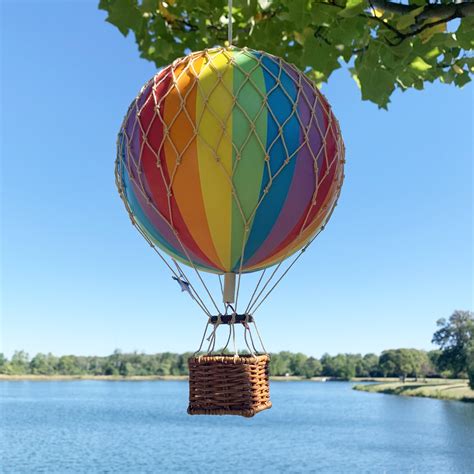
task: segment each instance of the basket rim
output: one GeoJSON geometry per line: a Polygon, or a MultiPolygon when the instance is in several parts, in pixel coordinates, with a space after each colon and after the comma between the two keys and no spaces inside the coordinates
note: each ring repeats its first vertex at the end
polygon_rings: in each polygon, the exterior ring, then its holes
{"type": "Polygon", "coordinates": [[[208,362],[223,363],[246,364],[253,364],[271,360],[268,354],[244,354],[236,355],[232,354],[206,355],[200,356],[192,356],[188,358],[188,363],[203,363],[208,362]]]}

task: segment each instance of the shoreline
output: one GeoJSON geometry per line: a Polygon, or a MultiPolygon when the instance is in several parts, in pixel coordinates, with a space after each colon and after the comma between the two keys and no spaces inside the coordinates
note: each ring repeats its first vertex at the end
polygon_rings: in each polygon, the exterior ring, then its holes
{"type": "MultiPolygon", "coordinates": [[[[188,381],[188,376],[184,375],[176,376],[166,375],[168,376],[152,375],[142,376],[96,375],[37,375],[32,374],[20,375],[12,375],[0,374],[0,381],[19,381],[17,382],[26,381],[188,381]]],[[[328,378],[320,377],[309,379],[297,376],[274,376],[269,379],[273,381],[312,381],[319,382],[326,381],[328,378]]]]}
{"type": "MultiPolygon", "coordinates": [[[[79,381],[173,381],[184,381],[188,380],[188,375],[180,375],[176,376],[168,375],[124,376],[116,375],[52,375],[30,374],[18,375],[0,374],[0,381],[79,381]]],[[[343,381],[348,382],[382,382],[384,383],[397,382],[399,378],[360,377],[348,380],[340,379],[333,377],[318,377],[308,378],[301,376],[270,376],[271,381],[285,382],[294,381],[321,382],[339,382],[343,381]]]]}
{"type": "Polygon", "coordinates": [[[353,389],[359,391],[391,395],[428,398],[452,401],[459,401],[467,403],[474,403],[474,390],[470,389],[467,380],[428,379],[424,381],[418,381],[387,383],[388,382],[366,385],[355,385],[353,389]]]}
{"type": "MultiPolygon", "coordinates": [[[[398,378],[375,378],[367,377],[353,378],[349,380],[343,380],[332,377],[314,377],[309,379],[301,376],[270,376],[270,382],[314,382],[318,383],[333,382],[351,382],[353,390],[370,393],[427,398],[452,401],[458,401],[466,403],[474,403],[474,391],[469,388],[467,380],[457,379],[442,379],[436,378],[419,380],[407,379],[405,383],[400,382],[398,378]]],[[[0,382],[62,382],[85,381],[120,382],[183,381],[188,381],[188,376],[184,375],[175,376],[169,375],[165,376],[159,375],[138,376],[96,375],[37,375],[33,374],[17,375],[0,374],[0,382]]]]}

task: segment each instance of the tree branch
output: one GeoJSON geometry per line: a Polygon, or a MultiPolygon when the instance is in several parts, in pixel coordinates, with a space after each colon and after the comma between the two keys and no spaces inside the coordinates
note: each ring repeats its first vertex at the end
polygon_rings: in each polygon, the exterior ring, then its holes
{"type": "MultiPolygon", "coordinates": [[[[435,19],[452,17],[455,18],[460,18],[474,16],[474,1],[464,1],[456,2],[456,1],[451,4],[433,4],[427,3],[423,11],[417,16],[417,20],[435,19]]],[[[372,0],[372,5],[378,9],[394,13],[401,15],[405,15],[418,8],[423,5],[408,5],[385,0],[372,0]]]]}

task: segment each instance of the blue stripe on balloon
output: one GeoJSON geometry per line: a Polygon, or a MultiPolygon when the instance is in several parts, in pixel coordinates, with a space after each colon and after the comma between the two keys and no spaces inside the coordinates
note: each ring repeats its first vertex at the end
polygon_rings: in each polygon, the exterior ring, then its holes
{"type": "MultiPolygon", "coordinates": [[[[300,137],[300,127],[297,117],[293,112],[293,105],[296,101],[297,90],[292,78],[282,69],[276,60],[255,53],[263,63],[262,70],[264,75],[269,111],[267,115],[267,133],[266,148],[269,152],[269,161],[272,177],[282,166],[287,156],[286,148],[290,157],[298,149],[300,137]],[[282,136],[275,141],[280,127],[291,114],[291,118],[284,124],[282,136]]],[[[295,155],[272,182],[267,194],[261,203],[255,215],[249,237],[246,246],[244,256],[244,265],[254,254],[264,242],[276,222],[285,202],[295,169],[296,155],[295,155]]],[[[260,193],[261,197],[270,181],[267,166],[263,174],[260,193]]],[[[235,272],[239,268],[234,268],[235,272]]]]}

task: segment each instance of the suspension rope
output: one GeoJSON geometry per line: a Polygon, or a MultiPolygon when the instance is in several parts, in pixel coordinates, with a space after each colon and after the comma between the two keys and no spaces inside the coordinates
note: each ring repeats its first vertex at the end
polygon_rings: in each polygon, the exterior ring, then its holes
{"type": "Polygon", "coordinates": [[[247,312],[252,313],[253,307],[255,305],[259,298],[265,290],[274,276],[277,272],[282,264],[283,260],[281,260],[275,268],[266,282],[260,291],[255,299],[255,300],[249,308],[247,312]]]}
{"type": "Polygon", "coordinates": [[[194,352],[193,356],[196,356],[201,350],[205,340],[208,328],[210,323],[208,321],[205,327],[204,332],[202,337],[201,342],[198,349],[194,352]]]}
{"type": "Polygon", "coordinates": [[[232,46],[233,28],[233,19],[232,4],[232,0],[228,0],[228,41],[229,47],[232,46]]]}
{"type": "Polygon", "coordinates": [[[253,323],[256,330],[257,334],[258,337],[262,348],[265,354],[267,354],[267,352],[264,345],[261,337],[257,326],[255,320],[255,318],[253,322],[253,323]]]}
{"type": "Polygon", "coordinates": [[[257,350],[254,342],[252,333],[250,329],[250,326],[248,326],[248,331],[251,341],[251,343],[255,353],[258,353],[258,350],[257,350]]]}
{"type": "Polygon", "coordinates": [[[291,263],[278,279],[268,292],[265,295],[258,304],[253,310],[253,313],[255,313],[261,305],[268,297],[273,291],[280,282],[293,266],[296,262],[306,250],[308,247],[317,236],[320,233],[318,232],[304,248],[300,250],[296,257],[295,257],[291,263]]]}
{"type": "Polygon", "coordinates": [[[229,332],[228,337],[226,343],[221,352],[224,354],[229,344],[231,338],[232,330],[231,332],[231,327],[229,324],[229,332]]]}
{"type": "Polygon", "coordinates": [[[250,335],[251,340],[252,342],[252,344],[254,347],[253,340],[248,324],[244,324],[244,340],[249,351],[254,358],[256,355],[253,349],[255,349],[255,347],[252,348],[249,344],[247,337],[247,331],[250,335]]]}
{"type": "Polygon", "coordinates": [[[233,345],[234,351],[234,356],[237,357],[238,357],[238,351],[236,342],[235,325],[236,324],[231,324],[232,334],[233,345]]]}
{"type": "Polygon", "coordinates": [[[245,313],[249,313],[249,309],[252,303],[254,297],[266,272],[267,268],[266,268],[260,273],[260,277],[250,298],[248,304],[246,308],[245,313]]]}

